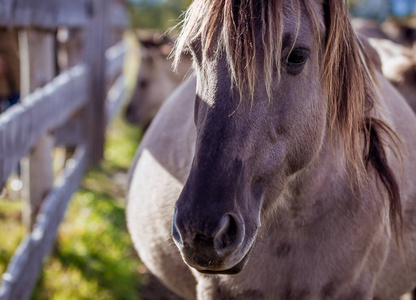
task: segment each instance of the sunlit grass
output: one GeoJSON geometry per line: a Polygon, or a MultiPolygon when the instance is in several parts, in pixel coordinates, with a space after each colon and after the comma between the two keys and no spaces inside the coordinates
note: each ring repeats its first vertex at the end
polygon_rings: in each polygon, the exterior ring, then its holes
{"type": "Polygon", "coordinates": [[[13,201],[2,199],[0,201],[0,258],[0,274],[4,273],[8,263],[14,251],[17,247],[20,242],[23,238],[25,230],[22,225],[21,218],[21,201],[13,201]]]}
{"type": "Polygon", "coordinates": [[[75,194],[69,206],[65,220],[61,225],[58,235],[58,241],[54,255],[47,260],[45,267],[32,299],[139,299],[140,275],[137,271],[140,263],[134,250],[125,224],[125,186],[127,178],[127,170],[133,157],[141,135],[140,130],[130,126],[118,118],[108,132],[105,150],[105,159],[101,164],[86,175],[83,181],[81,189],[75,194]]]}

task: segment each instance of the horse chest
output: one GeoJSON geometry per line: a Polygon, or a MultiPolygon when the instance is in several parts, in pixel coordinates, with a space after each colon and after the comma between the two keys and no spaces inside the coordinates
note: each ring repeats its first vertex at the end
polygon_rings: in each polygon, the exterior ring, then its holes
{"type": "MultiPolygon", "coordinates": [[[[232,300],[237,299],[246,300],[300,300],[347,299],[356,300],[365,299],[369,299],[370,289],[364,289],[358,284],[351,284],[342,279],[342,274],[338,277],[323,277],[319,270],[309,270],[301,265],[301,257],[298,264],[292,260],[288,260],[279,264],[275,261],[261,262],[255,258],[253,263],[246,266],[246,270],[236,276],[205,277],[199,280],[198,289],[198,300],[205,300],[222,299],[232,300]]],[[[277,251],[278,260],[290,255],[291,250],[289,245],[282,245],[277,251]]],[[[364,274],[363,281],[369,281],[364,274]]]]}
{"type": "Polygon", "coordinates": [[[355,267],[352,261],[350,266],[345,265],[346,261],[339,260],[340,252],[330,250],[328,245],[318,238],[297,240],[282,234],[282,238],[270,239],[260,237],[252,251],[250,260],[243,271],[239,274],[234,276],[202,277],[199,280],[200,299],[242,299],[299,300],[306,299],[310,300],[335,299],[370,299],[371,288],[374,284],[373,271],[366,267],[364,268],[355,267]]]}

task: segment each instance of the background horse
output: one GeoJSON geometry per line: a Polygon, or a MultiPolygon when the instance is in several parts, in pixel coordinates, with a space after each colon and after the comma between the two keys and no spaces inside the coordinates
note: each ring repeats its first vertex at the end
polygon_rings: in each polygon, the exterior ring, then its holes
{"type": "Polygon", "coordinates": [[[403,41],[403,45],[397,42],[401,40],[396,37],[388,35],[382,29],[386,27],[390,28],[392,22],[387,22],[380,27],[376,22],[367,20],[357,19],[353,19],[353,25],[355,30],[364,36],[365,40],[362,40],[365,46],[366,51],[374,64],[387,79],[391,82],[407,101],[416,113],[416,44],[413,45],[413,49],[407,46],[411,41],[403,41]]]}
{"type": "Polygon", "coordinates": [[[168,58],[174,43],[171,38],[153,35],[150,37],[142,39],[139,38],[141,59],[140,67],[134,92],[130,102],[127,107],[125,115],[127,120],[132,123],[137,124],[146,129],[149,125],[165,100],[186,77],[192,73],[190,70],[192,63],[190,55],[182,54],[182,62],[179,68],[175,72],[172,67],[173,59],[168,58]]]}
{"type": "Polygon", "coordinates": [[[412,49],[403,46],[386,39],[376,39],[372,38],[368,41],[377,52],[381,61],[381,69],[383,74],[396,88],[404,97],[415,112],[416,112],[416,47],[412,49]]]}
{"type": "Polygon", "coordinates": [[[128,227],[141,259],[166,286],[185,299],[396,299],[416,285],[415,221],[416,197],[415,173],[416,143],[416,117],[399,93],[381,76],[368,65],[356,34],[351,26],[346,2],[336,0],[282,1],[278,0],[262,1],[195,0],[189,10],[177,46],[177,55],[187,48],[193,54],[195,75],[177,90],[162,108],[147,132],[136,157],[132,172],[127,211],[128,227]]]}
{"type": "Polygon", "coordinates": [[[395,19],[391,19],[387,20],[380,24],[375,21],[364,19],[356,18],[351,21],[355,30],[356,30],[365,36],[371,38],[375,38],[388,39],[394,42],[411,48],[416,41],[416,29],[395,19]]]}

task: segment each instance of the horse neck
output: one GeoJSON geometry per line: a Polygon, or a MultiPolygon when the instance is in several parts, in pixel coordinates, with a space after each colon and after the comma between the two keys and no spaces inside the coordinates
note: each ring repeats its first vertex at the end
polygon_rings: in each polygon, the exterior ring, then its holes
{"type": "Polygon", "coordinates": [[[319,152],[315,158],[306,168],[291,176],[286,187],[284,197],[289,197],[289,201],[285,201],[288,205],[285,210],[302,212],[306,223],[312,223],[317,220],[324,218],[329,211],[333,212],[335,207],[340,212],[350,210],[355,203],[354,199],[358,196],[358,189],[351,188],[351,182],[348,176],[345,165],[346,161],[341,141],[334,146],[329,136],[326,136],[319,152]]]}
{"type": "Polygon", "coordinates": [[[328,184],[328,180],[335,181],[335,184],[343,185],[348,179],[345,166],[345,161],[346,161],[343,148],[340,142],[333,145],[329,136],[326,136],[320,150],[315,158],[305,169],[300,171],[299,174],[295,174],[289,185],[290,188],[297,190],[299,195],[304,190],[303,194],[309,195],[317,193],[328,184]]]}

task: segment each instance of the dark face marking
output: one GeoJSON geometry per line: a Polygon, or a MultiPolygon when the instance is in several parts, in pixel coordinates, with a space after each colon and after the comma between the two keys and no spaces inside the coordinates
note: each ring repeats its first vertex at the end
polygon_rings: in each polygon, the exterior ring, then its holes
{"type": "Polygon", "coordinates": [[[285,290],[285,292],[282,299],[293,300],[304,300],[308,299],[310,294],[309,290],[305,289],[292,289],[292,287],[288,286],[285,290]]]}
{"type": "Polygon", "coordinates": [[[283,258],[289,255],[291,251],[291,246],[289,244],[283,243],[277,247],[276,254],[278,258],[283,258]]]}
{"type": "Polygon", "coordinates": [[[321,295],[322,299],[332,299],[334,295],[336,289],[337,283],[334,281],[330,281],[322,288],[321,295]]]}

